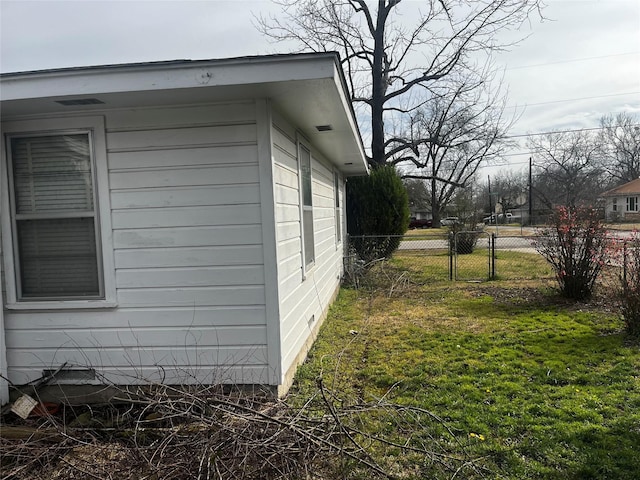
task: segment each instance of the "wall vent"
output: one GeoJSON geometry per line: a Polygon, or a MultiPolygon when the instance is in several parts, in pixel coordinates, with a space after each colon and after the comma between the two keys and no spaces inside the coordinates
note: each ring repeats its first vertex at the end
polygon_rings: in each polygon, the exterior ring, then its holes
{"type": "Polygon", "coordinates": [[[60,100],[55,102],[65,106],[71,106],[88,105],[92,105],[103,104],[106,103],[96,98],[79,98],[81,99],[76,99],[60,100]]]}
{"type": "Polygon", "coordinates": [[[95,369],[62,369],[58,370],[48,369],[44,369],[42,372],[43,377],[47,378],[49,377],[59,382],[68,382],[91,381],[96,379],[95,369]]]}
{"type": "Polygon", "coordinates": [[[333,129],[334,128],[330,125],[317,125],[316,128],[319,132],[332,131],[333,129]]]}

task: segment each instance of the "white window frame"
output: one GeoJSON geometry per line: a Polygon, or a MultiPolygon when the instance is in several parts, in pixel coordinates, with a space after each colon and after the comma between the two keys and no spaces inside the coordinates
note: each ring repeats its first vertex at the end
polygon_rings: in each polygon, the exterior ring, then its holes
{"type": "Polygon", "coordinates": [[[335,230],[336,246],[338,247],[341,245],[343,236],[342,213],[341,190],[341,178],[339,172],[335,169],[333,173],[334,189],[334,197],[335,219],[335,230]]]}
{"type": "Polygon", "coordinates": [[[639,197],[637,196],[630,196],[626,197],[626,211],[629,212],[638,212],[639,208],[639,204],[638,203],[639,197]],[[633,206],[635,208],[629,208],[633,206]]]}
{"type": "Polygon", "coordinates": [[[312,151],[309,145],[299,137],[297,141],[297,152],[299,197],[300,219],[301,250],[302,258],[302,265],[303,281],[307,274],[315,265],[315,231],[313,223],[313,219],[314,215],[313,210],[313,158],[312,151]],[[309,164],[310,186],[311,190],[310,194],[311,200],[311,205],[304,205],[303,176],[302,156],[301,153],[303,149],[309,153],[309,164]],[[305,212],[311,212],[311,222],[310,226],[311,234],[311,252],[307,251],[305,237],[305,212]]]}
{"type": "Polygon", "coordinates": [[[2,251],[5,275],[7,302],[5,307],[9,309],[22,310],[78,309],[87,308],[111,308],[116,306],[116,290],[109,194],[108,173],[104,117],[99,116],[85,117],[55,118],[6,122],[2,124],[0,175],[1,205],[2,251]],[[12,211],[9,185],[10,159],[8,152],[9,145],[8,138],[16,136],[33,136],[62,134],[71,132],[89,132],[92,146],[92,164],[95,192],[95,223],[97,243],[96,248],[102,265],[99,271],[101,275],[102,293],[101,298],[91,299],[84,298],[50,299],[19,298],[17,263],[15,255],[17,248],[12,211]]]}

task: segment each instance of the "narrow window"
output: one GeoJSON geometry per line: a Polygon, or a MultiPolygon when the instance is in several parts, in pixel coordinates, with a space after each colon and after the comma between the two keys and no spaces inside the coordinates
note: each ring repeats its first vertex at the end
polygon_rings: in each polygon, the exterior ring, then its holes
{"type": "Polygon", "coordinates": [[[336,236],[336,243],[340,243],[342,239],[341,234],[341,226],[342,228],[341,219],[340,196],[340,180],[338,172],[334,172],[334,184],[335,206],[335,214],[336,236]]]}
{"type": "Polygon", "coordinates": [[[638,197],[627,197],[626,200],[627,211],[632,212],[638,211],[638,197]]]}
{"type": "Polygon", "coordinates": [[[614,211],[614,212],[618,211],[618,207],[617,200],[618,200],[615,196],[612,201],[612,211],[614,211]]]}
{"type": "Polygon", "coordinates": [[[313,207],[312,200],[312,188],[311,157],[310,150],[301,144],[299,147],[300,171],[300,182],[302,205],[302,224],[303,246],[303,255],[305,268],[311,266],[315,261],[314,251],[313,207]]]}
{"type": "Polygon", "coordinates": [[[90,131],[22,136],[9,137],[11,209],[17,293],[18,300],[35,300],[89,298],[104,298],[104,290],[101,272],[101,257],[98,228],[92,146],[90,131]]]}

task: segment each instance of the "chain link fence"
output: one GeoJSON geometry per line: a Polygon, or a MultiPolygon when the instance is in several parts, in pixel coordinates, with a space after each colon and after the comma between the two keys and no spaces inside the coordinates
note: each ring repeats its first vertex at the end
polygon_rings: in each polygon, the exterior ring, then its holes
{"type": "MultiPolygon", "coordinates": [[[[448,233],[413,230],[402,236],[366,236],[350,237],[349,240],[372,245],[370,251],[375,251],[375,245],[398,244],[398,248],[386,262],[391,268],[405,272],[414,282],[423,283],[438,281],[448,281],[529,280],[555,279],[555,275],[549,264],[535,249],[534,242],[537,237],[533,232],[508,232],[495,234],[494,227],[483,231],[448,233]]],[[[356,281],[360,274],[368,270],[372,264],[384,261],[374,255],[367,260],[363,260],[357,256],[354,249],[350,248],[345,263],[347,281],[356,281]]],[[[608,286],[613,286],[618,283],[625,270],[625,255],[619,255],[604,266],[601,283],[608,286]]],[[[612,244],[617,244],[621,252],[628,251],[627,240],[624,236],[611,237],[612,244]]]]}

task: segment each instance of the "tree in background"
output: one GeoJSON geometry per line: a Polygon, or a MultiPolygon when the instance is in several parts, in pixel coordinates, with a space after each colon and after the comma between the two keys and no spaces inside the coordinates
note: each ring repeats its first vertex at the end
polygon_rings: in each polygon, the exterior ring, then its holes
{"type": "Polygon", "coordinates": [[[501,170],[496,174],[491,176],[490,180],[491,191],[489,191],[489,182],[483,183],[480,189],[479,197],[482,199],[482,207],[484,212],[494,213],[496,205],[499,204],[501,210],[505,213],[520,209],[528,203],[528,176],[525,171],[505,170],[501,170]]]}
{"type": "Polygon", "coordinates": [[[407,192],[398,174],[393,166],[382,166],[372,170],[370,176],[353,177],[348,179],[346,192],[347,198],[347,223],[350,236],[350,245],[355,251],[360,259],[367,264],[381,258],[388,258],[398,248],[401,236],[406,232],[409,224],[409,213],[407,192]]]}
{"type": "Polygon", "coordinates": [[[628,113],[621,113],[615,116],[611,115],[603,116],[600,121],[601,129],[597,139],[601,147],[602,163],[604,169],[610,177],[615,186],[640,178],[640,119],[628,113]]]}
{"type": "Polygon", "coordinates": [[[421,211],[429,209],[430,199],[429,191],[424,181],[419,179],[406,178],[402,180],[408,195],[408,204],[411,211],[421,211]]]}
{"type": "Polygon", "coordinates": [[[527,144],[529,148],[535,152],[535,172],[534,191],[537,205],[542,205],[549,211],[558,205],[573,207],[580,205],[595,204],[597,197],[605,188],[603,183],[604,179],[599,146],[592,135],[584,131],[577,131],[565,133],[553,133],[529,138],[527,144]]]}
{"type": "Polygon", "coordinates": [[[387,130],[394,122],[394,118],[414,115],[419,108],[432,101],[431,95],[416,95],[430,90],[448,78],[467,78],[470,72],[478,75],[476,60],[480,53],[487,54],[514,44],[502,44],[497,41],[497,33],[518,26],[542,6],[542,0],[479,0],[472,2],[444,0],[427,0],[420,2],[402,2],[398,0],[379,0],[375,2],[359,0],[273,0],[283,8],[282,16],[268,19],[258,18],[258,29],[275,41],[295,41],[300,47],[299,51],[336,51],[340,53],[354,107],[359,114],[361,130],[371,137],[368,162],[375,167],[400,158],[407,161],[418,158],[421,152],[419,147],[435,141],[427,135],[412,137],[394,136],[387,130]]]}
{"type": "MultiPolygon", "coordinates": [[[[480,75],[472,83],[469,78],[454,86],[449,83],[443,86],[438,96],[433,97],[421,107],[411,119],[409,139],[429,138],[430,142],[420,144],[418,148],[420,155],[411,159],[411,173],[404,173],[405,177],[426,179],[429,187],[434,226],[438,226],[447,206],[451,203],[455,195],[472,183],[480,166],[488,164],[502,157],[510,143],[504,138],[512,122],[504,118],[505,97],[500,97],[499,90],[492,92],[485,88],[483,81],[487,75],[480,75]]],[[[400,157],[389,161],[393,164],[397,164],[407,159],[400,157]]]]}

